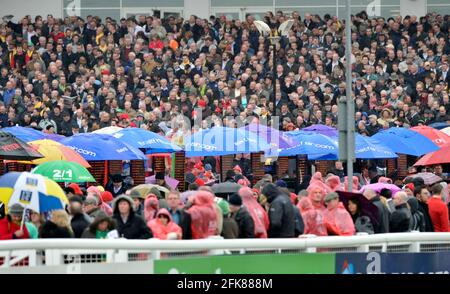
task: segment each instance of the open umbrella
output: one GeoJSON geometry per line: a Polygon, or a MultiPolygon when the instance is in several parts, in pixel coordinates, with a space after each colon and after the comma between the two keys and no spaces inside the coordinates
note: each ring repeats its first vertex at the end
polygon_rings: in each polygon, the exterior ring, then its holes
{"type": "Polygon", "coordinates": [[[33,159],[42,158],[43,156],[29,145],[23,141],[8,133],[0,131],[0,159],[13,160],[29,160],[33,159]]]}
{"type": "Polygon", "coordinates": [[[440,131],[445,133],[446,135],[450,136],[450,127],[446,127],[446,128],[440,130],[440,131]]]}
{"type": "MultiPolygon", "coordinates": [[[[176,189],[179,183],[179,181],[175,179],[168,176],[165,176],[164,179],[166,183],[170,188],[175,189],[176,189]]],[[[148,184],[156,184],[156,177],[154,174],[153,176],[145,178],[145,183],[148,184]]]]}
{"type": "Polygon", "coordinates": [[[444,129],[450,126],[450,124],[447,122],[436,122],[438,123],[433,123],[428,126],[442,131],[442,129],[444,129]]]}
{"type": "Polygon", "coordinates": [[[215,156],[245,153],[254,153],[270,149],[270,146],[267,141],[260,137],[256,134],[242,129],[223,127],[213,127],[213,128],[202,130],[191,135],[185,141],[185,149],[187,157],[202,156],[215,156]]]}
{"type": "Polygon", "coordinates": [[[167,195],[171,192],[166,188],[155,184],[141,184],[131,189],[131,192],[136,191],[137,191],[142,199],[144,199],[150,194],[152,189],[155,188],[161,193],[163,193],[163,198],[165,194],[166,195],[167,195]]]}
{"type": "Polygon", "coordinates": [[[410,129],[421,134],[431,140],[437,145],[440,147],[448,143],[450,143],[450,136],[441,131],[428,126],[415,126],[417,127],[413,127],[410,129]]]}
{"type": "Polygon", "coordinates": [[[278,149],[283,149],[295,146],[295,142],[283,132],[267,126],[254,123],[242,128],[245,130],[255,133],[266,141],[271,145],[271,149],[277,150],[278,149]]]}
{"type": "Polygon", "coordinates": [[[307,132],[311,132],[324,135],[326,136],[333,137],[338,135],[338,130],[335,128],[320,124],[316,124],[302,129],[300,130],[307,132]]]}
{"type": "Polygon", "coordinates": [[[431,140],[417,132],[404,128],[397,128],[395,127],[380,131],[370,138],[376,139],[397,153],[411,155],[416,156],[420,156],[427,153],[435,151],[440,148],[431,141],[431,140]]]}
{"type": "Polygon", "coordinates": [[[439,150],[425,155],[419,160],[413,165],[415,166],[423,166],[434,165],[439,164],[450,163],[450,144],[447,144],[442,146],[439,150]]]}
{"type": "Polygon", "coordinates": [[[363,186],[359,191],[359,193],[363,193],[366,191],[364,190],[370,189],[378,193],[380,193],[382,189],[387,189],[391,191],[393,196],[394,195],[402,189],[395,185],[386,183],[373,183],[375,184],[371,184],[363,186]]]}
{"type": "Polygon", "coordinates": [[[396,153],[384,144],[384,142],[374,139],[370,137],[366,137],[358,134],[356,134],[355,141],[355,154],[356,158],[361,159],[377,159],[394,158],[398,157],[396,153]]]}
{"type": "Polygon", "coordinates": [[[25,142],[27,142],[46,139],[51,139],[57,141],[58,141],[65,137],[60,135],[54,134],[47,134],[37,130],[30,127],[12,126],[14,127],[10,127],[4,128],[1,130],[11,134],[25,142]]]}
{"type": "Polygon", "coordinates": [[[228,194],[237,193],[242,186],[236,183],[226,181],[228,182],[224,182],[212,185],[212,189],[215,194],[228,194]]]}
{"type": "Polygon", "coordinates": [[[336,140],[328,136],[321,134],[312,132],[298,131],[291,131],[285,133],[294,142],[294,146],[278,150],[279,151],[278,155],[283,156],[307,155],[309,159],[314,159],[326,156],[331,154],[333,157],[337,157],[338,151],[338,144],[336,140]]]}
{"type": "Polygon", "coordinates": [[[60,143],[74,150],[82,156],[85,160],[92,161],[119,160],[146,160],[145,155],[140,150],[129,145],[109,135],[90,133],[86,133],[84,134],[80,134],[65,138],[60,143]]]}
{"type": "Polygon", "coordinates": [[[107,127],[96,130],[91,133],[102,134],[104,134],[111,135],[123,129],[121,127],[113,126],[109,126],[111,127],[107,127]]]}
{"type": "Polygon", "coordinates": [[[120,130],[111,135],[123,142],[127,143],[132,146],[136,148],[142,149],[146,149],[146,154],[159,153],[171,153],[181,151],[183,149],[166,138],[156,133],[139,128],[126,128],[120,130]]]}
{"type": "Polygon", "coordinates": [[[427,185],[431,185],[435,183],[439,182],[443,180],[442,178],[432,173],[428,172],[424,172],[422,173],[415,174],[413,175],[409,175],[409,177],[416,178],[421,178],[423,179],[425,184],[427,185]]]}
{"type": "Polygon", "coordinates": [[[378,217],[378,208],[369,200],[361,193],[357,193],[341,191],[337,191],[338,196],[339,194],[339,199],[344,205],[347,210],[348,210],[348,201],[351,199],[357,199],[360,204],[361,208],[360,206],[361,212],[360,210],[361,215],[369,217],[372,223],[375,227],[379,222],[378,217]]]}
{"type": "Polygon", "coordinates": [[[55,182],[41,175],[24,172],[11,172],[0,177],[0,200],[9,207],[17,203],[28,209],[41,213],[59,209],[64,209],[65,204],[69,203],[61,187],[55,182]]]}
{"type": "Polygon", "coordinates": [[[86,182],[95,182],[95,180],[86,168],[77,163],[64,161],[58,160],[60,161],[51,161],[41,164],[33,169],[32,173],[42,175],[57,182],[79,183],[86,182]]]}
{"type": "Polygon", "coordinates": [[[43,139],[45,140],[30,141],[29,145],[31,146],[44,156],[41,158],[30,161],[19,161],[22,163],[28,164],[39,165],[43,163],[51,161],[62,160],[71,162],[75,162],[87,168],[90,167],[89,163],[80,155],[72,149],[52,140],[43,139]]]}

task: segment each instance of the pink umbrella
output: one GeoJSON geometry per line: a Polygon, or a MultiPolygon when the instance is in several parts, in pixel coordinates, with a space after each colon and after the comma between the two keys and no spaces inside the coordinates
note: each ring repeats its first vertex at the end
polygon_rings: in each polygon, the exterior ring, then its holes
{"type": "Polygon", "coordinates": [[[419,177],[423,179],[425,184],[427,185],[431,185],[438,182],[442,181],[442,178],[432,173],[428,172],[422,172],[424,173],[420,173],[413,175],[411,175],[408,177],[417,178],[419,177]]]}
{"type": "Polygon", "coordinates": [[[394,195],[402,189],[397,186],[392,184],[382,183],[374,183],[376,184],[371,184],[363,186],[359,191],[359,193],[365,193],[363,192],[367,189],[371,189],[378,193],[380,193],[382,189],[387,189],[391,191],[393,196],[394,195]]]}
{"type": "MultiPolygon", "coordinates": [[[[175,189],[176,189],[179,183],[179,181],[175,179],[168,176],[166,176],[164,177],[165,181],[170,188],[175,189]]],[[[153,176],[145,178],[145,183],[148,184],[156,184],[155,174],[153,176]]]]}

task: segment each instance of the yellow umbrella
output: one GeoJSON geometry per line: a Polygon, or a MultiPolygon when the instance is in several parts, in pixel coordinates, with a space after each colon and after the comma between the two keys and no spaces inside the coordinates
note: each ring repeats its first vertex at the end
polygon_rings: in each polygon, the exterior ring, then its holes
{"type": "Polygon", "coordinates": [[[29,142],[30,145],[36,149],[40,153],[45,156],[42,158],[30,161],[19,161],[20,163],[38,165],[46,162],[53,161],[61,160],[78,163],[84,167],[87,168],[91,167],[87,161],[80,155],[74,150],[55,141],[46,139],[44,140],[38,140],[29,142]]]}

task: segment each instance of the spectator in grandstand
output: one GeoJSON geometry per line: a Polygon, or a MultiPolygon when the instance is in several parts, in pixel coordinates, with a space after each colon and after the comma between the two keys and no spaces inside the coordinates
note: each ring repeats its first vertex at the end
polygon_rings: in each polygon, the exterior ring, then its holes
{"type": "Polygon", "coordinates": [[[148,239],[153,236],[150,230],[144,221],[141,217],[135,215],[134,210],[134,204],[132,199],[128,196],[124,195],[120,195],[114,200],[113,207],[114,214],[113,215],[114,220],[116,221],[119,237],[129,239],[148,239]]]}

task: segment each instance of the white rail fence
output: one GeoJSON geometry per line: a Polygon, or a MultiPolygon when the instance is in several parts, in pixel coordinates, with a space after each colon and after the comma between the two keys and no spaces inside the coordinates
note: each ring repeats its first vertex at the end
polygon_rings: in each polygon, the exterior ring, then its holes
{"type": "Polygon", "coordinates": [[[81,239],[44,239],[0,241],[0,268],[19,267],[31,267],[54,266],[73,264],[111,264],[195,256],[238,254],[279,253],[277,254],[290,253],[363,252],[427,252],[450,251],[450,233],[396,233],[372,235],[360,235],[348,237],[323,237],[307,236],[294,239],[244,239],[224,240],[219,237],[200,240],[188,240],[170,241],[153,239],[147,240],[127,240],[123,239],[109,240],[81,239]]]}

